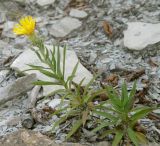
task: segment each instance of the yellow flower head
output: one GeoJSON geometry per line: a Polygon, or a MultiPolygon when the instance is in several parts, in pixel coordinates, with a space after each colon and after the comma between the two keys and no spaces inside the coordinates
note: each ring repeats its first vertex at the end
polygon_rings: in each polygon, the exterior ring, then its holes
{"type": "Polygon", "coordinates": [[[14,26],[13,31],[15,34],[20,35],[28,35],[29,36],[33,34],[35,29],[35,25],[36,23],[35,18],[34,20],[31,16],[27,16],[23,18],[19,21],[19,23],[14,26]]]}

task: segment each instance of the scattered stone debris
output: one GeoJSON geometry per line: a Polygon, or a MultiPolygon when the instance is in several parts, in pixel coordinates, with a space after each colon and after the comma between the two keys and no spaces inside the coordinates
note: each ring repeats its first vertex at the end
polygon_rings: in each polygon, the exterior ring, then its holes
{"type": "MultiPolygon", "coordinates": [[[[1,0],[0,5],[0,81],[4,81],[0,85],[4,89],[16,80],[17,70],[22,71],[18,68],[14,70],[8,71],[13,60],[15,60],[14,64],[19,59],[21,59],[16,66],[20,66],[29,63],[34,58],[33,54],[28,49],[30,44],[25,37],[14,38],[15,36],[12,32],[12,27],[21,16],[31,15],[37,19],[37,28],[44,37],[46,44],[66,44],[76,52],[76,62],[78,56],[83,66],[93,73],[98,71],[106,73],[106,82],[115,85],[116,88],[120,88],[124,80],[128,78],[127,82],[128,90],[130,90],[135,79],[137,80],[137,104],[146,104],[144,105],[156,104],[160,102],[159,94],[160,95],[160,49],[159,17],[160,13],[159,11],[160,1],[154,0],[133,1],[129,0],[124,1],[120,0],[49,0],[1,0]],[[136,74],[137,69],[145,69],[138,75],[136,74]],[[105,32],[102,26],[105,20],[105,32]],[[19,55],[22,51],[23,53],[19,55]]],[[[55,96],[45,99],[38,98],[43,95],[38,90],[41,87],[36,87],[32,89],[31,94],[24,95],[0,105],[0,137],[9,134],[22,128],[22,126],[49,135],[54,121],[58,119],[57,115],[46,121],[42,118],[48,118],[49,112],[53,112],[55,106],[58,105],[60,97],[55,96]],[[36,123],[32,123],[32,116],[30,112],[28,116],[29,103],[33,103],[29,107],[33,109],[32,113],[37,121],[36,123]],[[30,122],[23,122],[28,118],[30,122]],[[30,99],[34,96],[34,100],[30,99]]],[[[147,131],[147,138],[152,142],[160,143],[160,138],[158,134],[160,128],[159,123],[159,111],[155,111],[156,112],[140,121],[147,131]]],[[[63,142],[66,134],[63,127],[60,127],[56,132],[55,138],[57,142],[63,142]]],[[[13,141],[16,143],[18,133],[15,134],[12,139],[7,141],[7,136],[4,144],[13,145],[13,141]]],[[[47,94],[53,88],[43,88],[43,94],[47,94]]],[[[107,100],[106,96],[102,95],[98,98],[102,101],[107,100]]],[[[90,76],[90,73],[82,71],[85,74],[90,76]]],[[[20,137],[20,146],[21,146],[23,142],[20,137]]],[[[81,142],[85,142],[87,139],[81,139],[81,142]]],[[[18,92],[14,95],[18,96],[18,92]]],[[[96,140],[93,137],[92,141],[96,140]]],[[[149,145],[154,146],[152,143],[149,145]]],[[[105,146],[108,144],[104,143],[105,146]]]]}

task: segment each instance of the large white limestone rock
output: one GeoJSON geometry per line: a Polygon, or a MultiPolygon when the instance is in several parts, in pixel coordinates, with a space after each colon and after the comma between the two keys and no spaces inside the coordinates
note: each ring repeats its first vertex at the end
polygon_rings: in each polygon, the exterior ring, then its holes
{"type": "Polygon", "coordinates": [[[124,46],[131,50],[142,50],[148,46],[148,45],[152,45],[156,43],[160,42],[160,23],[156,24],[147,23],[139,22],[131,22],[129,23],[128,24],[128,28],[125,32],[124,30],[124,46]]]}
{"type": "MultiPolygon", "coordinates": [[[[46,67],[46,65],[42,63],[41,62],[37,56],[36,56],[35,52],[30,49],[27,49],[15,60],[11,66],[13,69],[19,72],[21,72],[30,68],[27,64],[38,65],[38,66],[42,66],[46,67]]],[[[66,60],[65,75],[65,79],[70,75],[78,61],[78,60],[77,56],[73,50],[67,50],[66,53],[66,60]]],[[[91,78],[93,77],[91,73],[80,63],[79,63],[75,78],[74,77],[74,82],[79,83],[85,76],[84,85],[88,83],[91,78]]],[[[36,74],[38,79],[41,80],[47,81],[51,81],[55,82],[55,80],[46,76],[39,72],[34,70],[28,70],[30,71],[26,71],[25,74],[30,74],[34,73],[36,74]]],[[[43,86],[43,95],[45,96],[54,91],[63,87],[61,86],[57,86],[54,85],[50,86],[43,86]]],[[[61,55],[61,57],[63,53],[63,48],[60,48],[61,55]]],[[[51,49],[54,47],[47,45],[48,48],[51,49]]],[[[62,61],[63,57],[62,57],[61,58],[61,63],[62,65],[62,61]]]]}

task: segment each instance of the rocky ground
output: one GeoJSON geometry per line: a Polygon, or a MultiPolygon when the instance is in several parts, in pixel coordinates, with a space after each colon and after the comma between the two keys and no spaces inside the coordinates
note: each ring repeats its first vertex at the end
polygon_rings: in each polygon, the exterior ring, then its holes
{"type": "MultiPolygon", "coordinates": [[[[51,89],[43,87],[43,91],[39,94],[40,87],[33,87],[31,82],[37,79],[33,74],[29,73],[24,77],[19,71],[23,70],[26,63],[38,63],[31,57],[33,52],[28,52],[30,45],[26,37],[17,37],[12,32],[13,25],[23,16],[30,15],[36,18],[37,30],[44,37],[47,45],[56,44],[67,44],[74,56],[68,56],[68,62],[78,60],[73,51],[74,50],[81,62],[82,72],[78,72],[79,78],[83,78],[86,74],[89,80],[94,72],[102,71],[102,81],[104,84],[109,83],[119,88],[122,84],[123,79],[127,79],[129,88],[133,85],[133,80],[137,79],[138,83],[137,88],[141,96],[137,100],[137,104],[143,104],[148,105],[160,103],[160,17],[160,0],[71,0],[0,0],[0,136],[3,137],[24,127],[30,128],[34,131],[38,131],[49,136],[53,121],[57,119],[56,116],[44,123],[41,112],[38,122],[34,123],[28,112],[28,106],[32,93],[38,97],[46,95],[51,89]],[[26,119],[30,121],[26,125],[26,119]],[[69,60],[71,58],[74,60],[69,60]]],[[[141,121],[147,130],[147,136],[150,141],[160,143],[160,111],[156,110],[150,117],[141,121]]],[[[35,112],[41,111],[44,106],[51,106],[55,108],[59,102],[59,96],[53,98],[40,100],[38,101],[35,112]]],[[[64,140],[65,134],[61,130],[62,126],[56,133],[56,142],[60,142],[64,140]]]]}

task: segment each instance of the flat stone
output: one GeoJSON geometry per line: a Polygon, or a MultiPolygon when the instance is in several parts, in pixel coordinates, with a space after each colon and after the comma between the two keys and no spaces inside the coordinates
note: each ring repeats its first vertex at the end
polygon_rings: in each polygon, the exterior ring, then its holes
{"type": "MultiPolygon", "coordinates": [[[[29,64],[41,66],[48,67],[42,63],[41,62],[35,53],[35,52],[29,49],[27,49],[15,60],[11,66],[11,68],[19,72],[26,70],[31,68],[26,64],[29,64]]],[[[72,50],[67,50],[66,53],[66,60],[65,75],[65,79],[67,79],[67,77],[71,75],[73,69],[78,61],[78,59],[76,53],[72,50]]],[[[85,76],[85,79],[83,83],[83,85],[86,85],[91,79],[93,77],[91,73],[80,63],[79,63],[77,71],[74,79],[73,80],[74,82],[79,83],[85,76]]],[[[41,80],[47,81],[51,81],[55,82],[55,79],[51,78],[48,77],[37,71],[33,70],[28,70],[30,71],[26,71],[25,74],[30,74],[34,73],[36,74],[38,79],[41,80]]],[[[43,96],[45,96],[56,90],[61,89],[64,87],[56,85],[52,86],[46,86],[48,85],[44,86],[43,87],[43,96]]],[[[63,56],[63,48],[60,48],[61,57],[62,55],[63,56]]],[[[48,50],[49,49],[51,49],[54,47],[47,45],[48,50]]],[[[61,64],[63,59],[64,58],[62,56],[61,58],[61,64]]]]}
{"type": "Polygon", "coordinates": [[[51,35],[52,35],[57,38],[65,37],[66,36],[72,32],[74,30],[79,28],[80,26],[81,28],[82,22],[77,19],[69,17],[65,17],[60,20],[56,21],[50,29],[49,31],[51,35]]]}
{"type": "Polygon", "coordinates": [[[131,22],[129,23],[128,24],[128,28],[125,32],[124,30],[124,46],[131,50],[142,50],[148,46],[148,45],[152,45],[156,43],[160,42],[160,23],[156,24],[147,23],[139,22],[131,22]]]}
{"type": "Polygon", "coordinates": [[[54,4],[55,0],[37,0],[37,4],[40,6],[47,6],[53,4],[54,4]]]}
{"type": "Polygon", "coordinates": [[[71,9],[70,13],[68,14],[72,17],[74,17],[82,19],[83,18],[85,18],[89,15],[84,11],[76,9],[71,9]]]}
{"type": "Polygon", "coordinates": [[[17,97],[26,92],[30,90],[33,86],[32,82],[33,83],[35,80],[36,82],[36,75],[34,74],[30,74],[32,75],[29,75],[22,77],[18,79],[14,82],[13,83],[8,85],[5,87],[1,87],[0,90],[0,104],[2,104],[8,101],[13,99],[13,98],[17,97]]]}

